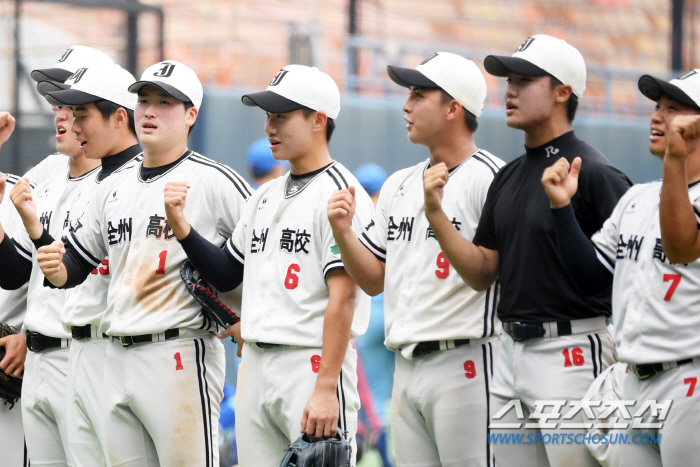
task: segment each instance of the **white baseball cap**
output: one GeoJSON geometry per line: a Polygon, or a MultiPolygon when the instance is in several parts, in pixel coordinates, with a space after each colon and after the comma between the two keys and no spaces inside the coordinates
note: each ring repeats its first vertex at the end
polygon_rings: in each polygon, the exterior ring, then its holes
{"type": "Polygon", "coordinates": [[[491,55],[487,56],[484,61],[484,66],[487,72],[495,76],[506,77],[509,72],[524,76],[536,76],[551,75],[562,83],[572,87],[573,94],[580,98],[584,93],[586,86],[586,69],[585,62],[580,52],[574,47],[563,40],[551,36],[539,34],[529,37],[515,52],[511,57],[491,55]]]}
{"type": "Polygon", "coordinates": [[[638,85],[639,89],[643,95],[654,101],[658,101],[662,95],[666,95],[670,98],[687,106],[700,110],[700,69],[693,69],[676,78],[666,81],[647,75],[642,76],[639,80],[638,85]]]}
{"type": "Polygon", "coordinates": [[[277,113],[286,113],[306,107],[316,111],[325,113],[328,118],[336,119],[340,110],[340,93],[337,85],[331,77],[317,68],[294,64],[285,66],[272,80],[265,91],[244,95],[241,101],[248,106],[257,106],[268,112],[277,113]]]}
{"type": "Polygon", "coordinates": [[[138,93],[140,89],[146,85],[152,85],[157,87],[164,91],[169,95],[179,101],[192,103],[195,108],[199,109],[201,105],[203,97],[203,87],[196,73],[189,67],[179,62],[171,60],[166,60],[153,65],[146,69],[143,73],[140,80],[131,85],[128,90],[132,93],[138,93]]]}
{"type": "Polygon", "coordinates": [[[31,71],[31,78],[36,82],[47,80],[64,82],[74,73],[79,69],[84,67],[106,65],[113,63],[112,59],[103,52],[94,48],[83,46],[72,46],[66,50],[56,63],[53,68],[39,69],[31,71]]]}
{"type": "Polygon", "coordinates": [[[104,66],[98,66],[78,69],[68,82],[70,89],[48,92],[45,96],[48,102],[54,105],[79,105],[91,103],[102,99],[110,101],[127,109],[134,110],[137,102],[137,96],[127,91],[129,87],[136,80],[128,71],[115,64],[104,66]]]}
{"type": "Polygon", "coordinates": [[[474,62],[456,54],[445,52],[437,52],[430,56],[414,69],[391,66],[387,66],[387,71],[391,79],[396,83],[404,87],[433,88],[438,88],[443,90],[459,102],[466,109],[477,117],[482,113],[487,93],[486,83],[483,75],[474,62]]]}

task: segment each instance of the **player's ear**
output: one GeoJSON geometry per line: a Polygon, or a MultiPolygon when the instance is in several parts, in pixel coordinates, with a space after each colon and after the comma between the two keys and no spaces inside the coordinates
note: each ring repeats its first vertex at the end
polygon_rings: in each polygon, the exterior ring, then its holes
{"type": "Polygon", "coordinates": [[[327,114],[320,112],[314,112],[313,117],[313,122],[312,127],[313,131],[322,131],[326,125],[327,121],[327,114]]]}
{"type": "Polygon", "coordinates": [[[186,109],[186,125],[189,127],[193,126],[197,118],[198,114],[198,109],[193,106],[186,109]]]}
{"type": "Polygon", "coordinates": [[[129,119],[128,115],[126,111],[123,107],[118,107],[114,113],[112,114],[112,118],[115,123],[115,127],[118,129],[124,126],[128,126],[129,119]]]}
{"type": "Polygon", "coordinates": [[[446,112],[447,110],[446,117],[448,121],[450,121],[458,119],[463,120],[462,109],[462,105],[456,99],[452,99],[446,103],[446,112]]]}
{"type": "Polygon", "coordinates": [[[562,103],[567,103],[573,91],[571,85],[560,84],[556,86],[554,91],[555,93],[555,98],[557,102],[562,103]]]}

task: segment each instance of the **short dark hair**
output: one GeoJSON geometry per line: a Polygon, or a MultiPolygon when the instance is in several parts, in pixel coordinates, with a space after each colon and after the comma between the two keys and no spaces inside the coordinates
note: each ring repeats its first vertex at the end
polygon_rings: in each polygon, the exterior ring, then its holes
{"type": "Polygon", "coordinates": [[[128,119],[128,127],[131,132],[136,136],[134,117],[134,111],[117,104],[111,101],[103,99],[101,99],[94,102],[95,107],[99,110],[104,120],[108,120],[119,108],[123,108],[126,112],[128,119]]]}
{"type": "MultiPolygon", "coordinates": [[[[577,96],[572,92],[567,102],[567,118],[570,124],[574,121],[579,102],[577,96]]],[[[556,78],[550,75],[551,89],[555,89],[557,85],[564,84],[556,78]]]]}
{"type": "MultiPolygon", "coordinates": [[[[468,110],[462,106],[464,110],[465,114],[465,122],[468,128],[472,133],[476,132],[478,125],[477,117],[472,113],[468,110]]],[[[441,105],[455,99],[451,95],[442,89],[441,89],[441,105]]]]}
{"type": "MultiPolygon", "coordinates": [[[[327,117],[326,130],[326,137],[327,143],[329,143],[336,126],[334,121],[331,117],[327,117]]],[[[307,107],[304,107],[301,109],[305,118],[308,119],[310,115],[316,111],[307,107]]]]}
{"type": "MultiPolygon", "coordinates": [[[[194,104],[191,102],[183,102],[185,108],[186,113],[190,108],[194,107],[194,104]]],[[[196,119],[195,121],[190,127],[188,131],[188,136],[190,135],[196,124],[196,119]]]]}

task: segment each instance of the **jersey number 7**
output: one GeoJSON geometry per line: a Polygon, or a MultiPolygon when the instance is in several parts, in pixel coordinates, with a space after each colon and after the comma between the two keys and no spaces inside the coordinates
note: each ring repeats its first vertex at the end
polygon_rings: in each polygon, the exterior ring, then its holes
{"type": "Polygon", "coordinates": [[[664,282],[671,281],[671,284],[664,298],[665,301],[670,301],[679,284],[681,280],[681,274],[664,274],[663,277],[664,282]]]}

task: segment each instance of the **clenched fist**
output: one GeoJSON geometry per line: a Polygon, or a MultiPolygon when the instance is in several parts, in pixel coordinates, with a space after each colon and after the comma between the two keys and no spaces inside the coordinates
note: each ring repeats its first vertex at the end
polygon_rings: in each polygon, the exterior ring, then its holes
{"type": "Polygon", "coordinates": [[[181,240],[189,235],[191,228],[185,217],[184,212],[186,204],[187,193],[190,187],[189,183],[185,181],[178,181],[176,182],[168,182],[165,187],[164,192],[164,198],[165,210],[168,224],[176,235],[177,239],[181,240]]]}
{"type": "Polygon", "coordinates": [[[445,163],[440,163],[427,169],[424,174],[424,209],[427,216],[440,210],[445,185],[449,182],[449,172],[445,163]]]}
{"type": "Polygon", "coordinates": [[[67,279],[66,269],[62,261],[66,251],[63,243],[59,241],[54,241],[49,245],[43,246],[38,249],[37,260],[42,272],[52,284],[59,287],[64,285],[67,279]]]}
{"type": "Polygon", "coordinates": [[[698,144],[700,141],[700,115],[679,115],[674,117],[670,125],[667,135],[667,145],[665,158],[686,160],[692,152],[698,149],[698,144]]]}
{"type": "Polygon", "coordinates": [[[351,227],[352,221],[355,211],[356,205],[355,190],[355,186],[351,186],[347,189],[344,189],[337,192],[328,200],[328,218],[334,232],[343,233],[347,232],[351,227]]]}
{"type": "Polygon", "coordinates": [[[578,189],[578,178],[582,161],[580,157],[576,157],[571,165],[566,159],[562,157],[553,165],[545,169],[541,181],[550,200],[550,208],[562,208],[568,205],[578,189]]]}

